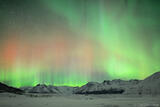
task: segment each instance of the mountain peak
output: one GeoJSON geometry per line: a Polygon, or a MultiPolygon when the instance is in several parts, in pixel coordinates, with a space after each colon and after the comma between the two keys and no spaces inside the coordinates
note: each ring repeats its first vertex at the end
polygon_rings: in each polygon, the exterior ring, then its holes
{"type": "Polygon", "coordinates": [[[150,76],[143,80],[156,80],[160,79],[160,71],[156,72],[150,76]]]}
{"type": "Polygon", "coordinates": [[[47,87],[47,85],[45,84],[38,84],[35,86],[40,86],[47,87]]]}

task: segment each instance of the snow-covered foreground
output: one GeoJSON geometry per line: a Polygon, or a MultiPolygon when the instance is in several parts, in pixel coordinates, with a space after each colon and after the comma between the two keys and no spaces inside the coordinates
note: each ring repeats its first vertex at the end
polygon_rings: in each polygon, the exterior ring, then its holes
{"type": "Polygon", "coordinates": [[[160,107],[160,96],[153,96],[149,95],[147,96],[121,95],[80,95],[63,95],[45,94],[31,94],[21,95],[6,93],[0,93],[0,107],[160,107]]]}

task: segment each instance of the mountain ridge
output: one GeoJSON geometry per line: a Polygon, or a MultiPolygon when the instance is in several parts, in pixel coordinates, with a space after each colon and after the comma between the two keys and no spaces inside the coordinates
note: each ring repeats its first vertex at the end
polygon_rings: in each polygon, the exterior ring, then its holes
{"type": "Polygon", "coordinates": [[[111,80],[105,80],[102,82],[101,83],[97,82],[89,82],[86,84],[80,87],[59,86],[48,85],[42,84],[37,84],[36,86],[32,87],[21,87],[20,89],[8,86],[2,83],[0,83],[0,89],[1,93],[3,91],[16,93],[20,92],[19,93],[25,92],[28,93],[44,93],[61,94],[160,94],[160,72],[156,72],[142,80],[133,79],[129,80],[123,80],[119,79],[111,80]]]}

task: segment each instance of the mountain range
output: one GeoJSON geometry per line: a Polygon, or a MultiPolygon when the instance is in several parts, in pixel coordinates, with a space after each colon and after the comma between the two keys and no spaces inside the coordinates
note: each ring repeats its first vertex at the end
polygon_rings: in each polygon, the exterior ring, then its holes
{"type": "Polygon", "coordinates": [[[47,85],[43,84],[39,84],[33,87],[26,87],[16,88],[8,86],[2,83],[0,83],[0,92],[4,92],[19,93],[42,93],[61,94],[140,94],[138,95],[145,94],[151,94],[153,95],[160,94],[160,72],[157,72],[148,77],[143,80],[135,80],[137,79],[129,80],[123,80],[119,79],[111,80],[105,80],[101,83],[95,82],[89,82],[86,84],[80,87],[59,86],[47,85]]]}

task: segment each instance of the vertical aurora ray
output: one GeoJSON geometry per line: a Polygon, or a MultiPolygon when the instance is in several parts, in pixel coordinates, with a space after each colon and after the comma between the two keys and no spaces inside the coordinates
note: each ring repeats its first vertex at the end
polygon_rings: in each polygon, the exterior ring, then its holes
{"type": "Polygon", "coordinates": [[[0,0],[0,76],[0,81],[16,87],[27,86],[33,86],[40,83],[59,85],[80,86],[90,81],[102,81],[105,79],[113,79],[117,78],[126,79],[134,79],[132,78],[142,79],[155,72],[160,70],[160,25],[159,18],[160,20],[160,12],[159,1],[143,0],[118,0],[72,0],[25,0],[21,1],[17,0],[12,1],[8,0],[0,0]]]}

